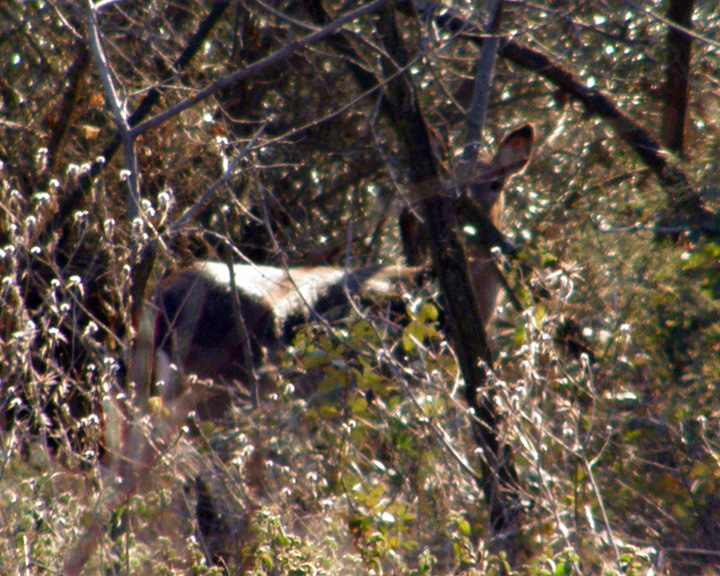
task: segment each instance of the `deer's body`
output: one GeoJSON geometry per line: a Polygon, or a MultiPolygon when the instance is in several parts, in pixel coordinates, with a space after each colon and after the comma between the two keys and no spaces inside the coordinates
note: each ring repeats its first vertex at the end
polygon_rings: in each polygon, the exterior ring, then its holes
{"type": "Polygon", "coordinates": [[[207,378],[221,376],[242,379],[246,376],[249,349],[252,364],[256,365],[263,360],[263,350],[289,344],[298,327],[311,321],[317,316],[330,321],[347,316],[352,299],[369,301],[401,295],[403,283],[413,282],[423,273],[419,268],[379,266],[350,270],[334,267],[283,268],[242,264],[230,266],[222,262],[204,261],[178,273],[159,285],[156,300],[158,312],[155,317],[155,349],[171,358],[186,371],[207,378]]]}
{"type": "MultiPolygon", "coordinates": [[[[288,344],[296,328],[320,316],[332,320],[346,315],[354,299],[375,299],[402,295],[401,285],[414,282],[422,273],[422,269],[403,266],[377,266],[351,270],[335,267],[284,268],[243,264],[230,266],[222,262],[203,261],[173,275],[160,284],[155,298],[154,323],[155,379],[167,379],[171,362],[182,371],[209,378],[224,377],[242,380],[246,377],[248,366],[263,362],[263,350],[288,344]]],[[[504,139],[494,157],[488,162],[479,161],[459,171],[458,183],[468,187],[471,195],[483,214],[500,229],[502,222],[503,186],[511,176],[523,171],[529,160],[534,142],[534,131],[529,125],[514,131],[504,139]]],[[[501,285],[489,250],[485,248],[468,249],[469,270],[482,321],[487,325],[494,314],[501,285]]]]}

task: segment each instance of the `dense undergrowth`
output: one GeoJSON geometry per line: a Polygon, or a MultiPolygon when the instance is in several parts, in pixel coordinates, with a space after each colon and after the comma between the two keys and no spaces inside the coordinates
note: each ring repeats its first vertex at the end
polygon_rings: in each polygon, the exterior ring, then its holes
{"type": "MultiPolygon", "coordinates": [[[[359,89],[336,45],[317,43],[195,105],[138,138],[136,148],[142,177],[143,217],[129,220],[125,163],[118,157],[98,159],[115,130],[92,59],[76,42],[73,3],[10,2],[0,48],[0,402],[3,428],[0,463],[0,574],[551,574],[716,574],[720,565],[720,279],[720,244],[713,236],[664,224],[672,213],[665,189],[607,124],[565,99],[548,80],[500,59],[485,139],[490,149],[511,126],[533,122],[540,142],[529,169],[508,191],[505,233],[520,248],[519,260],[501,262],[520,309],[507,298],[489,330],[495,363],[492,382],[501,440],[516,464],[523,518],[522,535],[492,535],[478,470],[483,455],[474,440],[456,360],[430,295],[407,294],[408,326],[389,329],[375,311],[361,311],[329,333],[316,325],[260,370],[261,395],[237,383],[201,382],[177,402],[143,401],[141,391],[126,382],[129,352],[138,327],[134,289],[149,245],[156,256],[142,299],[162,276],[198,258],[230,256],[277,264],[397,262],[402,259],[396,217],[404,199],[408,159],[373,93],[359,89]],[[264,132],[231,180],[183,226],[171,227],[192,207],[262,126],[264,132]],[[191,412],[194,403],[219,389],[230,393],[222,418],[204,420],[191,412]],[[55,219],[92,166],[99,172],[62,220],[55,219]]],[[[113,69],[132,110],[147,89],[170,76],[176,84],[162,93],[158,113],[228,73],[270,55],[296,38],[298,28],[261,4],[236,2],[187,71],[175,77],[167,73],[208,10],[206,4],[120,3],[99,20],[113,69]]],[[[507,21],[525,31],[518,39],[554,56],[590,87],[598,86],[650,131],[657,123],[664,27],[648,14],[588,1],[558,13],[555,3],[513,4],[507,21]]],[[[402,14],[397,17],[408,47],[425,55],[410,68],[446,169],[460,137],[476,48],[439,26],[402,14]]],[[[718,145],[717,63],[713,45],[697,40],[683,168],[710,210],[717,211],[718,145]]],[[[384,58],[372,20],[358,20],[354,41],[369,70],[384,58]]],[[[717,35],[717,8],[698,5],[695,20],[702,39],[717,35]]],[[[278,3],[298,20],[312,18],[298,3],[278,3]]]]}

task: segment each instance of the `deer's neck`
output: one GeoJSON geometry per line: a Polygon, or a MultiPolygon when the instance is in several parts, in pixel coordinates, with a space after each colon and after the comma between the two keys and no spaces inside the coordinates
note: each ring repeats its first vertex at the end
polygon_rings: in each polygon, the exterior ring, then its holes
{"type": "MultiPolygon", "coordinates": [[[[498,304],[501,288],[501,282],[492,253],[490,248],[469,245],[467,251],[468,265],[470,275],[483,324],[487,327],[494,314],[498,304]]],[[[503,200],[501,195],[493,205],[487,209],[487,214],[497,229],[501,229],[502,224],[503,200]]]]}

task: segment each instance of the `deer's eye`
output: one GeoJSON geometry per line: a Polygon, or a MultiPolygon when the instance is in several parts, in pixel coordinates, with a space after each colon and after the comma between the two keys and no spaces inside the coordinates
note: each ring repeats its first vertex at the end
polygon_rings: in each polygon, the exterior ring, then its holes
{"type": "Polygon", "coordinates": [[[490,182],[488,187],[491,192],[497,192],[501,190],[504,183],[500,180],[495,180],[491,182],[490,182]]]}

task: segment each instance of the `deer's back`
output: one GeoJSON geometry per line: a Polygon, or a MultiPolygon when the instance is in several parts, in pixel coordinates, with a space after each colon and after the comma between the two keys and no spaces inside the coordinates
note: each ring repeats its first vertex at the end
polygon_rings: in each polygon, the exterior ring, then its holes
{"type": "Polygon", "coordinates": [[[352,270],[335,267],[282,268],[269,266],[239,265],[230,266],[221,262],[208,261],[199,263],[172,276],[159,286],[156,297],[155,348],[165,352],[188,372],[194,373],[201,377],[228,376],[242,379],[246,373],[248,348],[252,354],[251,363],[255,366],[263,361],[263,350],[289,344],[298,327],[312,321],[319,316],[330,322],[348,316],[352,299],[367,300],[398,298],[404,293],[406,283],[414,283],[422,273],[422,269],[398,266],[375,266],[352,270]]]}

